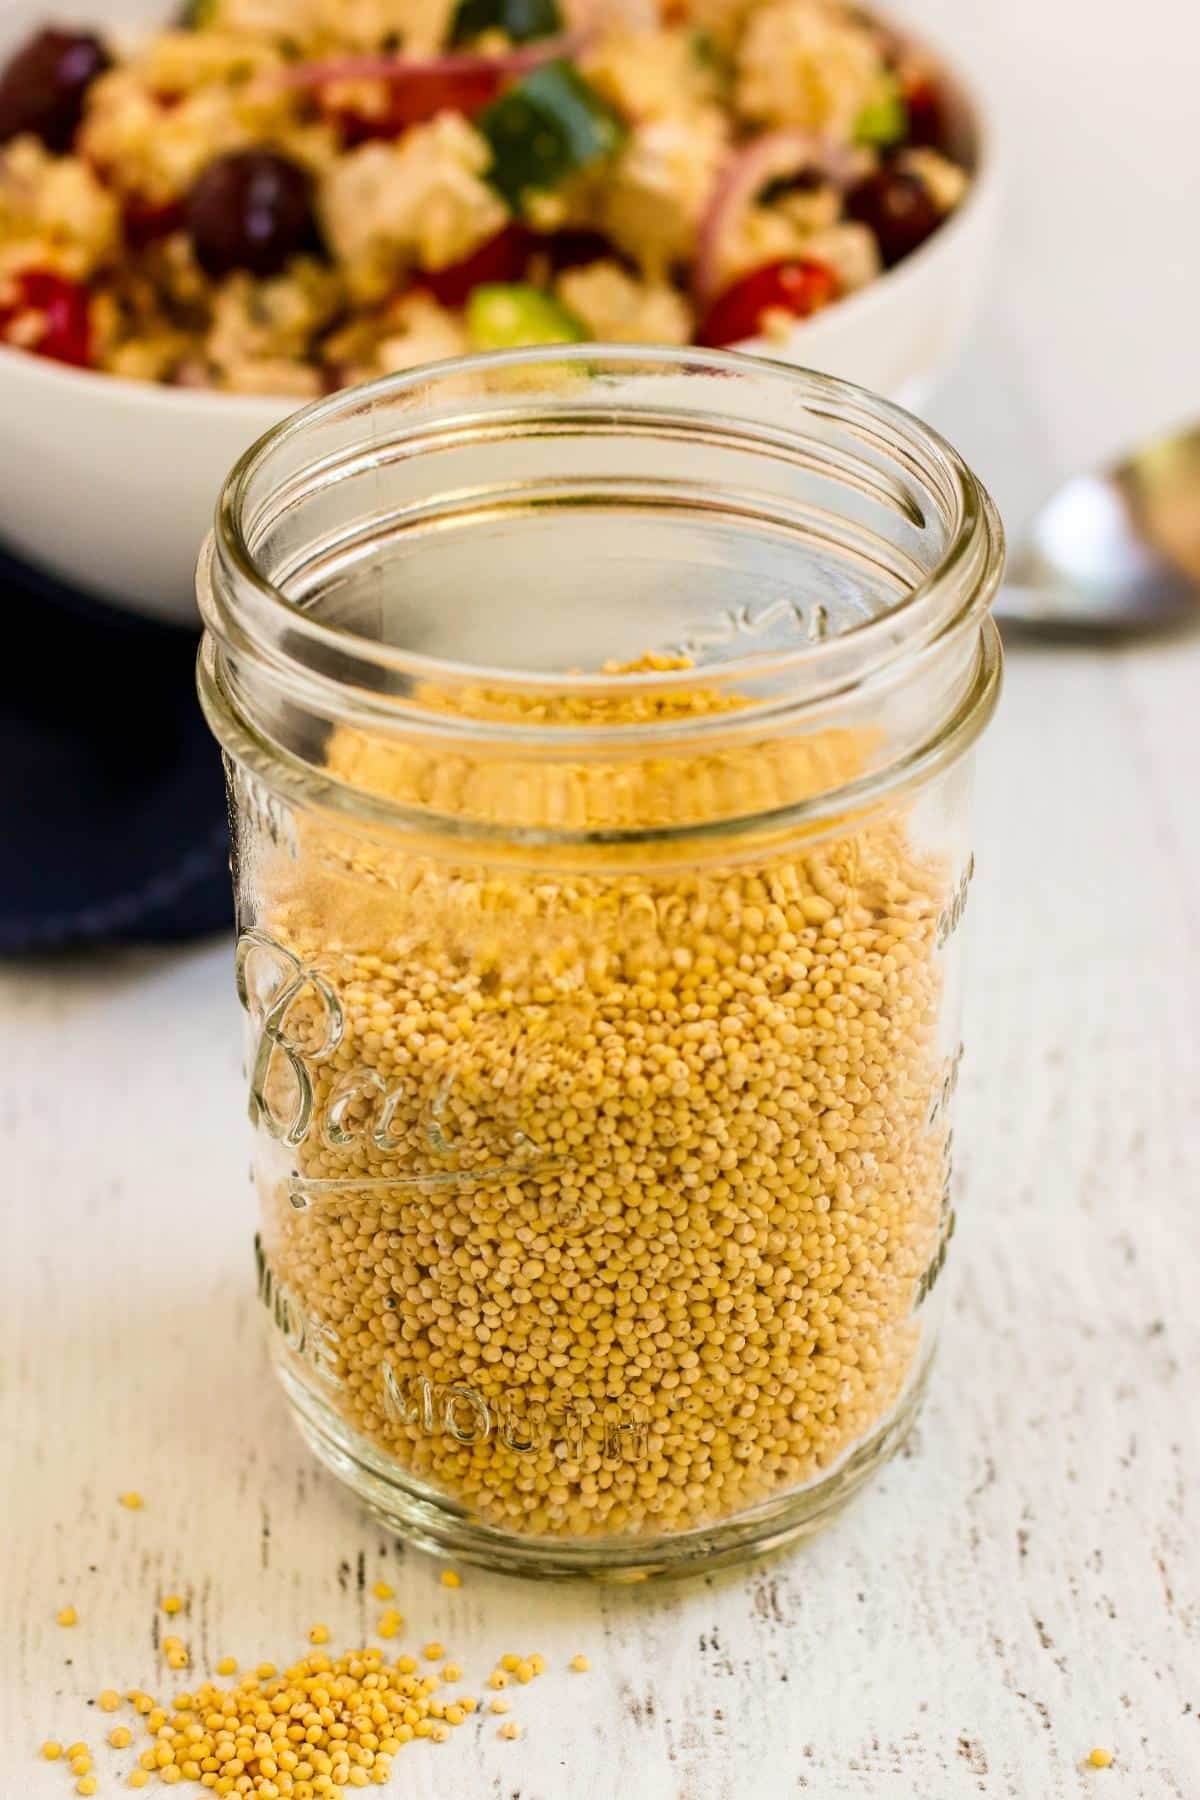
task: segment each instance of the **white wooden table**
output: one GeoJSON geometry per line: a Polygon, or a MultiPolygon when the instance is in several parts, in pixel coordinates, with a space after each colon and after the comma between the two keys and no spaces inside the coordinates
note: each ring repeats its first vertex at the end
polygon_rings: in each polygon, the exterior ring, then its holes
{"type": "MultiPolygon", "coordinates": [[[[966,1074],[958,1138],[965,1183],[956,1298],[927,1412],[907,1452],[827,1534],[796,1554],[738,1575],[636,1592],[532,1586],[470,1572],[448,1592],[429,1561],[382,1538],[294,1438],[264,1364],[251,1281],[251,1219],[228,943],[182,953],[57,962],[4,976],[0,1129],[5,1169],[0,1326],[0,1800],[54,1800],[73,1791],[66,1769],[34,1760],[43,1737],[99,1742],[110,1721],[86,1704],[102,1687],[159,1683],[156,1599],[176,1587],[190,1602],[182,1628],[199,1661],[295,1654],[314,1619],[359,1642],[379,1611],[362,1586],[386,1575],[417,1642],[437,1635],[479,1681],[505,1649],[542,1650],[552,1671],[517,1698],[523,1740],[501,1743],[490,1717],[397,1760],[396,1792],[503,1800],[730,1800],[805,1794],[817,1799],[1194,1800],[1200,1792],[1200,1588],[1196,1390],[1200,1353],[1200,642],[1122,654],[1018,655],[982,760],[966,1074]],[[1116,1752],[1105,1773],[1080,1766],[1096,1743],[1116,1752]],[[117,1494],[143,1491],[145,1512],[121,1510],[117,1494]],[[587,1676],[564,1667],[579,1648],[594,1661],[587,1676]],[[81,1616],[73,1631],[54,1622],[66,1602],[81,1616]]],[[[1004,252],[981,335],[939,413],[1019,524],[1041,485],[1091,451],[1200,401],[1193,322],[1200,249],[1163,169],[1194,169],[1192,92],[1200,35],[1169,0],[1142,0],[1136,27],[1083,0],[1017,0],[980,18],[948,0],[925,0],[922,17],[961,37],[992,79],[1014,146],[1014,179],[1004,252]],[[1099,164],[1112,131],[1136,148],[1127,167],[1099,164]]]]}

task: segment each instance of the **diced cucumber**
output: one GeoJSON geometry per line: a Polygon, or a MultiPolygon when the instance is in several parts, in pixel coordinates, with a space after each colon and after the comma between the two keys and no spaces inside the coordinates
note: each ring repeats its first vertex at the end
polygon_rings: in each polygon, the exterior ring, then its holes
{"type": "Polygon", "coordinates": [[[564,27],[557,0],[461,0],[454,15],[451,40],[455,47],[471,43],[490,31],[501,31],[513,43],[522,43],[554,35],[564,27]]]}
{"type": "Polygon", "coordinates": [[[553,296],[529,284],[484,284],[473,291],[467,303],[466,324],[472,349],[483,351],[582,341],[589,336],[578,317],[553,296]]]}
{"type": "Polygon", "coordinates": [[[908,129],[908,111],[900,85],[890,72],[881,77],[875,94],[859,114],[854,131],[854,140],[860,146],[884,149],[898,142],[905,136],[908,129]]]}
{"type": "Polygon", "coordinates": [[[524,194],[552,189],[581,168],[614,154],[625,140],[626,128],[617,114],[573,66],[558,60],[536,69],[498,98],[476,122],[492,148],[493,160],[487,178],[515,210],[520,210],[524,194]]]}

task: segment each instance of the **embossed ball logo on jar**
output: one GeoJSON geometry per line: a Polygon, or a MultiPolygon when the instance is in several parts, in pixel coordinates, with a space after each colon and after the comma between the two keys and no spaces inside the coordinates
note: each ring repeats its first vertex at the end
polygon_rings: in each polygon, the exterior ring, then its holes
{"type": "MultiPolygon", "coordinates": [[[[390,1081],[372,1061],[330,1068],[333,1059],[354,1046],[353,1014],[348,1016],[330,970],[309,964],[265,931],[253,928],[240,934],[236,955],[237,993],[249,1020],[248,1110],[251,1123],[279,1144],[311,1149],[288,1179],[291,1208],[301,1212],[318,1200],[375,1189],[400,1196],[406,1188],[484,1182],[553,1171],[556,1185],[542,1189],[547,1223],[561,1231],[582,1230],[596,1215],[570,1186],[568,1158],[536,1140],[513,1115],[522,1111],[522,1089],[536,1084],[536,1060],[522,1074],[520,1058],[543,1037],[550,1008],[532,1005],[517,1017],[509,1007],[480,1022],[470,1045],[434,1057],[434,1081],[409,1075],[390,1081]],[[489,1071],[491,1116],[479,1109],[479,1069],[489,1071]],[[507,1058],[507,1083],[501,1086],[494,1077],[507,1058]],[[462,1076],[470,1070],[476,1075],[466,1095],[462,1076]],[[327,1174],[313,1173],[324,1161],[336,1166],[327,1174]]],[[[559,1030],[569,1032],[572,1023],[559,1019],[559,1030]]]]}

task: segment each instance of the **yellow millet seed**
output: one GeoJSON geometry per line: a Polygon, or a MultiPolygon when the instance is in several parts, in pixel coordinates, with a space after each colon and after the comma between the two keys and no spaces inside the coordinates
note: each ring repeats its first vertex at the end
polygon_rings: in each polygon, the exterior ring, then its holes
{"type": "Polygon", "coordinates": [[[130,1788],[139,1789],[146,1787],[149,1783],[150,1777],[147,1771],[139,1767],[131,1771],[127,1779],[127,1784],[130,1788]]]}
{"type": "Polygon", "coordinates": [[[86,1774],[76,1781],[75,1786],[76,1793],[82,1796],[91,1796],[96,1794],[98,1787],[98,1781],[94,1775],[86,1774]]]}
{"type": "Polygon", "coordinates": [[[238,1669],[237,1659],[231,1656],[224,1656],[216,1663],[216,1672],[222,1676],[228,1676],[236,1673],[238,1669]]]}
{"type": "Polygon", "coordinates": [[[108,1735],[108,1742],[112,1747],[120,1749],[128,1747],[132,1741],[132,1733],[128,1727],[118,1725],[113,1728],[108,1735]]]}
{"type": "Polygon", "coordinates": [[[180,1670],[189,1666],[189,1659],[187,1651],[181,1647],[172,1647],[167,1653],[166,1659],[169,1666],[175,1670],[180,1670]]]}
{"type": "MultiPolygon", "coordinates": [[[[395,843],[317,813],[297,819],[291,848],[253,845],[260,903],[256,924],[300,978],[285,1019],[287,1044],[307,1047],[313,1123],[294,1148],[286,1177],[262,1165],[264,1272],[302,1317],[319,1358],[321,1401],[414,1478],[492,1527],[537,1538],[669,1535],[719,1521],[821,1479],[885,1427],[918,1372],[925,1342],[923,1301],[944,1229],[947,1133],[940,941],[956,870],[921,842],[901,801],[824,823],[697,840],[682,859],[666,844],[605,846],[603,858],[520,847],[493,861],[435,842],[395,843]]],[[[878,748],[869,732],[832,730],[760,743],[709,722],[685,744],[553,764],[452,747],[436,753],[341,728],[325,749],[331,778],[420,812],[481,825],[613,833],[774,814],[866,775],[878,748]]],[[[746,703],[696,683],[541,698],[417,689],[414,707],[516,724],[653,726],[735,711],[746,703]]],[[[283,1129],[295,1112],[293,1053],[269,1058],[261,1103],[283,1129]]],[[[683,666],[659,657],[640,670],[683,666]]]]}
{"type": "Polygon", "coordinates": [[[539,1653],[533,1653],[526,1659],[533,1674],[538,1676],[544,1673],[547,1665],[544,1657],[539,1653]]]}
{"type": "Polygon", "coordinates": [[[1087,1761],[1091,1767],[1098,1769],[1109,1768],[1114,1760],[1112,1751],[1102,1747],[1092,1748],[1087,1761]]]}
{"type": "Polygon", "coordinates": [[[383,1580],[379,1580],[373,1585],[372,1592],[375,1598],[381,1601],[388,1601],[394,1598],[395,1590],[389,1583],[383,1580]]]}
{"type": "Polygon", "coordinates": [[[77,1753],[70,1755],[69,1764],[72,1773],[78,1776],[84,1776],[89,1773],[93,1765],[91,1756],[86,1750],[82,1750],[77,1753]]]}
{"type": "Polygon", "coordinates": [[[570,1667],[572,1671],[581,1673],[590,1671],[591,1666],[590,1659],[584,1653],[578,1653],[571,1658],[570,1667]]]}
{"type": "Polygon", "coordinates": [[[516,1673],[520,1667],[521,1659],[516,1653],[507,1653],[500,1657],[498,1667],[510,1673],[516,1673]]]}
{"type": "Polygon", "coordinates": [[[490,1712],[494,1714],[506,1714],[510,1709],[510,1701],[506,1698],[498,1696],[491,1701],[489,1708],[490,1712]]]}
{"type": "Polygon", "coordinates": [[[48,1761],[58,1760],[63,1755],[63,1748],[60,1742],[55,1740],[46,1740],[40,1748],[40,1756],[48,1761]]]}
{"type": "Polygon", "coordinates": [[[445,1647],[440,1641],[431,1641],[422,1647],[422,1656],[429,1661],[440,1661],[445,1655],[445,1647]]]}
{"type": "Polygon", "coordinates": [[[63,1627],[74,1627],[78,1622],[78,1615],[76,1609],[73,1605],[66,1605],[56,1613],[56,1622],[63,1627]]]}
{"type": "Polygon", "coordinates": [[[184,1601],[178,1594],[172,1593],[165,1596],[162,1601],[162,1609],[165,1614],[170,1615],[178,1614],[184,1608],[184,1601]]]}
{"type": "Polygon", "coordinates": [[[393,1609],[389,1609],[381,1615],[377,1625],[377,1633],[385,1639],[392,1639],[398,1632],[403,1624],[403,1617],[393,1609]]]}
{"type": "Polygon", "coordinates": [[[466,1705],[442,1706],[431,1697],[437,1677],[419,1675],[413,1658],[407,1671],[386,1666],[377,1648],[356,1649],[336,1658],[318,1648],[281,1672],[268,1661],[227,1688],[204,1680],[191,1692],[179,1694],[170,1709],[150,1703],[147,1725],[156,1742],[141,1755],[137,1773],[169,1785],[197,1782],[217,1794],[255,1794],[263,1800],[311,1800],[387,1779],[393,1755],[419,1735],[441,1743],[466,1716],[466,1705]]]}
{"type": "Polygon", "coordinates": [[[102,1711],[113,1713],[119,1708],[121,1701],[120,1695],[115,1689],[105,1689],[98,1695],[97,1704],[102,1711]]]}
{"type": "Polygon", "coordinates": [[[145,1504],[142,1494],[135,1490],[129,1490],[119,1495],[119,1504],[125,1508],[132,1511],[141,1510],[145,1504]]]}
{"type": "Polygon", "coordinates": [[[491,1689],[498,1690],[506,1688],[508,1684],[508,1674],[502,1669],[496,1668],[487,1679],[486,1685],[491,1689]]]}
{"type": "Polygon", "coordinates": [[[447,1661],[441,1671],[442,1680],[448,1683],[453,1683],[461,1680],[463,1676],[463,1669],[461,1665],[452,1661],[447,1661]]]}
{"type": "Polygon", "coordinates": [[[318,1623],[311,1627],[308,1634],[310,1643],[320,1645],[328,1642],[330,1635],[328,1626],[318,1623]]]}
{"type": "Polygon", "coordinates": [[[515,1720],[508,1719],[500,1726],[498,1735],[502,1738],[512,1740],[519,1738],[522,1730],[515,1720]]]}
{"type": "Polygon", "coordinates": [[[71,1759],[78,1756],[89,1754],[87,1745],[82,1741],[78,1741],[66,1747],[64,1754],[67,1758],[71,1759]]]}
{"type": "Polygon", "coordinates": [[[442,1586],[449,1588],[459,1588],[461,1584],[461,1576],[452,1568],[444,1568],[440,1573],[439,1579],[442,1586]]]}

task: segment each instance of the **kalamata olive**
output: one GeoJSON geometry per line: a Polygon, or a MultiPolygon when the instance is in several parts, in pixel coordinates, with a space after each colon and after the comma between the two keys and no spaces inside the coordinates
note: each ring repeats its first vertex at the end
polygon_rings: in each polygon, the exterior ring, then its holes
{"type": "Polygon", "coordinates": [[[186,199],[185,220],[198,262],[209,275],[219,277],[239,268],[263,277],[279,272],[293,255],[319,246],[312,200],[312,180],[308,171],[282,154],[262,148],[230,153],[217,158],[202,171],[186,199]]]}
{"type": "Polygon", "coordinates": [[[86,32],[47,27],[34,35],[13,56],[0,74],[0,143],[25,132],[39,137],[48,148],[59,153],[69,149],[82,114],[83,102],[88,85],[111,64],[109,54],[99,38],[86,32]]]}
{"type": "Polygon", "coordinates": [[[585,266],[599,260],[625,261],[622,254],[603,233],[587,228],[564,228],[540,238],[537,247],[549,256],[552,267],[556,272],[585,266]]]}
{"type": "Polygon", "coordinates": [[[851,188],[845,200],[848,216],[870,228],[876,237],[884,264],[890,267],[917,248],[939,226],[941,215],[924,181],[915,173],[891,166],[884,166],[851,188]]]}

